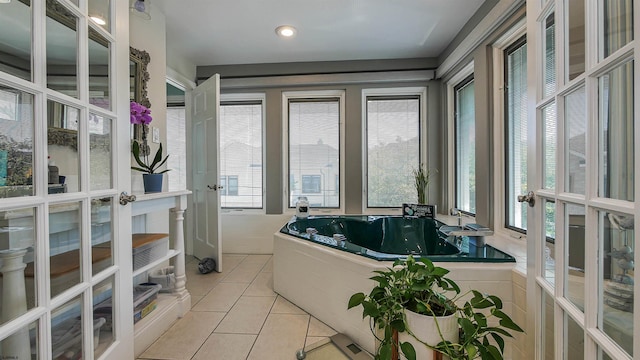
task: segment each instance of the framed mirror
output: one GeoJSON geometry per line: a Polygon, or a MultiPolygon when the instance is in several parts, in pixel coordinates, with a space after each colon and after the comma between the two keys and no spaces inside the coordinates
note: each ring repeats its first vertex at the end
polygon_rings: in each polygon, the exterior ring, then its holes
{"type": "Polygon", "coordinates": [[[149,99],[148,100],[147,86],[150,76],[147,68],[150,61],[150,56],[148,52],[130,47],[130,100],[137,102],[145,107],[150,108],[151,106],[149,99]]]}

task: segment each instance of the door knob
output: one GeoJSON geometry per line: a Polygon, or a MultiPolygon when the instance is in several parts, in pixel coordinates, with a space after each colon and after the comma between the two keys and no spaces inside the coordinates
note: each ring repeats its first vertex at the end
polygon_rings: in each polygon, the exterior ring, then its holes
{"type": "Polygon", "coordinates": [[[134,195],[129,195],[125,192],[122,192],[120,195],[119,202],[121,205],[125,205],[129,203],[130,202],[136,201],[136,196],[134,195]]]}
{"type": "Polygon", "coordinates": [[[221,185],[214,184],[213,186],[209,185],[207,185],[207,188],[211,190],[217,191],[218,190],[222,190],[224,187],[221,185]]]}
{"type": "Polygon", "coordinates": [[[529,205],[529,207],[533,207],[535,204],[535,195],[533,191],[529,191],[526,195],[518,195],[517,200],[519,202],[527,202],[529,205]]]}

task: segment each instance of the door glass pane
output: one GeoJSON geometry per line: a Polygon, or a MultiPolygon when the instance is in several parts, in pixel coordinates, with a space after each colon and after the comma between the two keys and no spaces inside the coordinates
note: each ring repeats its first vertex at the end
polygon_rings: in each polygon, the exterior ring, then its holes
{"type": "Polygon", "coordinates": [[[33,180],[34,123],[34,95],[12,88],[0,85],[0,198],[5,198],[34,195],[33,180]]]}
{"type": "Polygon", "coordinates": [[[221,197],[221,207],[226,208],[262,208],[263,151],[262,146],[262,102],[248,102],[246,103],[223,103],[220,107],[220,174],[228,177],[229,181],[226,185],[221,197]]]}
{"type": "Polygon", "coordinates": [[[78,98],[78,79],[77,75],[78,69],[78,46],[77,25],[78,19],[69,11],[61,5],[57,0],[46,1],[47,7],[46,32],[46,43],[47,87],[73,97],[78,98]]]}
{"type": "Polygon", "coordinates": [[[78,150],[79,109],[74,108],[48,99],[47,106],[48,128],[48,190],[50,194],[70,192],[75,192],[79,191],[80,177],[79,179],[80,170],[78,150]]]}
{"type": "Polygon", "coordinates": [[[8,3],[3,3],[0,13],[0,70],[28,81],[32,80],[32,63],[31,58],[32,48],[31,44],[32,34],[30,0],[12,1],[8,3]]]}
{"type": "Polygon", "coordinates": [[[0,341],[0,349],[2,349],[2,359],[40,359],[38,348],[38,325],[39,321],[36,320],[0,341]]]}
{"type": "Polygon", "coordinates": [[[80,251],[81,221],[82,217],[81,212],[81,203],[70,203],[50,205],[49,212],[49,230],[50,264],[51,298],[59,294],[77,284],[81,281],[81,256],[80,251]]]}
{"type": "Polygon", "coordinates": [[[111,189],[112,185],[112,133],[112,120],[92,113],[89,116],[90,164],[90,184],[91,190],[111,189]]]}
{"type": "Polygon", "coordinates": [[[527,98],[527,80],[526,43],[510,50],[505,53],[507,86],[506,97],[506,125],[507,143],[505,151],[506,163],[505,171],[507,183],[506,199],[507,205],[507,211],[506,226],[525,230],[527,226],[526,219],[527,215],[527,204],[517,202],[517,196],[527,193],[527,98]]]}
{"type": "Polygon", "coordinates": [[[565,207],[565,239],[567,254],[565,261],[568,265],[565,270],[566,285],[565,288],[565,296],[575,305],[580,309],[584,311],[584,289],[585,245],[585,210],[583,206],[567,204],[565,207]]]}
{"type": "Polygon", "coordinates": [[[114,277],[112,276],[97,284],[93,289],[93,316],[95,327],[100,326],[98,330],[94,330],[94,358],[98,358],[115,340],[113,318],[114,320],[114,303],[112,300],[114,284],[114,277]]]}
{"type": "Polygon", "coordinates": [[[556,222],[555,218],[556,212],[556,207],[555,202],[544,200],[545,216],[545,230],[547,241],[545,241],[544,252],[544,259],[543,275],[551,284],[555,284],[555,261],[556,257],[555,234],[555,226],[556,222]]]}
{"type": "Polygon", "coordinates": [[[566,39],[567,59],[566,67],[569,81],[584,73],[585,67],[585,0],[565,0],[567,7],[566,13],[568,26],[568,34],[564,38],[566,39]]]}
{"type": "Polygon", "coordinates": [[[633,39],[633,0],[604,0],[603,9],[603,15],[604,21],[602,30],[603,34],[601,38],[602,44],[602,50],[601,59],[608,56],[628,43],[633,39]]]}
{"type": "Polygon", "coordinates": [[[546,97],[552,94],[556,88],[556,62],[555,51],[556,47],[555,42],[555,14],[551,13],[546,19],[544,23],[544,54],[544,86],[543,97],[546,97]]]}
{"type": "Polygon", "coordinates": [[[414,186],[412,172],[420,167],[419,137],[420,129],[420,101],[417,97],[401,99],[388,99],[372,97],[367,97],[366,103],[367,109],[366,119],[367,153],[367,207],[398,207],[407,202],[417,202],[417,193],[414,186]]]}
{"type": "Polygon", "coordinates": [[[543,168],[544,172],[543,177],[544,175],[543,187],[549,189],[555,189],[556,177],[557,149],[557,120],[555,103],[547,106],[542,109],[542,113],[544,124],[544,135],[543,139],[544,157],[544,166],[543,168]]]}
{"type": "Polygon", "coordinates": [[[586,175],[585,171],[586,167],[586,132],[587,124],[586,117],[585,88],[582,87],[564,97],[565,98],[565,191],[581,194],[585,194],[586,185],[585,183],[586,175]]]}
{"type": "Polygon", "coordinates": [[[564,359],[567,360],[584,360],[584,332],[580,325],[574,321],[571,317],[566,314],[564,315],[565,323],[565,336],[563,337],[564,359]]]}
{"type": "Polygon", "coordinates": [[[456,117],[455,126],[456,144],[455,142],[456,160],[456,201],[455,206],[460,210],[473,214],[476,212],[476,199],[475,176],[476,172],[475,151],[476,140],[475,131],[475,88],[473,80],[472,80],[455,89],[455,111],[456,117]]]}
{"type": "Polygon", "coordinates": [[[333,100],[303,101],[289,101],[289,174],[293,175],[294,182],[290,184],[289,195],[289,207],[294,207],[298,196],[306,196],[311,207],[330,208],[336,208],[340,206],[340,192],[333,180],[340,171],[340,106],[339,99],[333,100]],[[316,175],[321,177],[321,192],[307,194],[302,191],[302,175],[316,175]]]}
{"type": "Polygon", "coordinates": [[[94,275],[113,264],[112,252],[113,246],[113,218],[112,198],[99,198],[91,200],[91,226],[92,260],[92,274],[94,275]]]}
{"type": "Polygon", "coordinates": [[[631,355],[633,354],[634,280],[634,256],[635,246],[634,217],[630,215],[613,214],[602,211],[599,215],[599,235],[602,252],[599,260],[603,263],[601,276],[602,284],[599,296],[605,302],[600,307],[598,326],[626,351],[631,355]]]}
{"type": "Polygon", "coordinates": [[[110,0],[88,0],[88,14],[90,19],[96,24],[109,31],[111,27],[110,10],[110,0]]]}
{"type": "Polygon", "coordinates": [[[554,297],[548,294],[543,289],[542,294],[542,306],[543,312],[542,321],[542,325],[543,359],[554,359],[555,345],[554,313],[554,297]]]}
{"type": "MultiPolygon", "coordinates": [[[[83,355],[83,345],[82,336],[83,332],[82,319],[82,296],[78,296],[51,312],[51,327],[52,355],[52,359],[60,359],[65,357],[68,359],[78,359],[85,358],[83,355]]],[[[100,323],[94,320],[94,324],[100,323]]],[[[88,330],[87,333],[92,333],[88,330]]]]}
{"type": "Polygon", "coordinates": [[[612,359],[605,351],[600,348],[598,348],[598,360],[612,360],[612,359]]]}
{"type": "Polygon", "coordinates": [[[599,78],[599,162],[599,195],[603,197],[630,201],[634,201],[634,119],[633,114],[634,110],[633,87],[633,62],[627,62],[599,78]]]}
{"type": "Polygon", "coordinates": [[[0,271],[1,275],[0,280],[1,288],[6,290],[11,289],[12,300],[9,308],[4,307],[3,301],[0,301],[1,324],[16,318],[36,306],[36,290],[35,265],[36,259],[34,251],[36,244],[35,208],[23,208],[0,212],[0,271]]]}
{"type": "Polygon", "coordinates": [[[94,30],[90,28],[89,35],[89,102],[94,105],[107,109],[111,109],[110,72],[110,42],[94,30]]]}

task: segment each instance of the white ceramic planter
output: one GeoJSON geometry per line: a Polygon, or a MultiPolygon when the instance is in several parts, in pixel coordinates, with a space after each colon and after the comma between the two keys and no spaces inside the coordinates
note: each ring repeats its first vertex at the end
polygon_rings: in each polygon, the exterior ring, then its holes
{"type": "MultiPolygon", "coordinates": [[[[419,314],[409,310],[405,310],[407,321],[407,326],[417,338],[426,343],[432,345],[436,345],[444,339],[453,342],[458,342],[458,329],[457,316],[453,315],[435,318],[431,316],[419,314]],[[443,337],[441,338],[438,328],[438,326],[443,337]]],[[[427,347],[405,332],[399,334],[399,343],[408,342],[412,344],[416,351],[416,359],[425,360],[433,360],[433,350],[427,347]]],[[[401,359],[405,359],[403,355],[401,359]]]]}

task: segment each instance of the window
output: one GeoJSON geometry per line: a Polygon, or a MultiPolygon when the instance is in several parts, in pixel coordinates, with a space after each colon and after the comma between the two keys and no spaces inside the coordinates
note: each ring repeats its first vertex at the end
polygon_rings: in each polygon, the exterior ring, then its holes
{"type": "Polygon", "coordinates": [[[186,127],[185,110],[184,105],[180,106],[167,106],[167,134],[172,134],[167,137],[167,148],[164,154],[170,154],[167,163],[167,168],[172,170],[167,173],[168,179],[168,186],[170,191],[186,189],[186,179],[187,175],[186,160],[186,127]]]}
{"type": "Polygon", "coordinates": [[[341,207],[341,182],[335,183],[332,179],[341,176],[342,152],[341,126],[344,112],[344,96],[342,91],[329,91],[327,92],[292,92],[284,94],[284,107],[288,110],[285,117],[287,169],[289,182],[288,187],[288,207],[293,209],[298,196],[306,196],[310,204],[318,208],[332,208],[337,209],[341,207]]]}
{"type": "Polygon", "coordinates": [[[365,183],[367,195],[366,200],[366,208],[378,208],[401,207],[402,203],[417,202],[417,197],[412,172],[420,167],[421,159],[421,118],[424,93],[424,88],[398,88],[396,89],[380,89],[363,91],[365,120],[366,151],[366,164],[365,183]]]}
{"type": "MultiPolygon", "coordinates": [[[[524,37],[506,49],[504,53],[505,77],[505,128],[506,137],[505,154],[506,194],[505,198],[506,206],[505,223],[506,227],[516,230],[523,231],[527,229],[527,211],[528,203],[517,203],[517,196],[528,192],[527,180],[527,73],[527,49],[524,37]]],[[[544,123],[551,123],[555,116],[555,106],[545,113],[549,119],[544,123]]]]}
{"type": "Polygon", "coordinates": [[[230,94],[221,96],[220,115],[220,167],[221,185],[224,186],[221,198],[221,208],[231,208],[258,209],[263,207],[263,110],[264,94],[230,94]]]}
{"type": "Polygon", "coordinates": [[[475,95],[473,74],[454,87],[455,105],[455,174],[456,194],[455,205],[457,209],[470,214],[475,214],[476,210],[476,187],[475,176],[476,172],[475,155],[475,95]]]}

